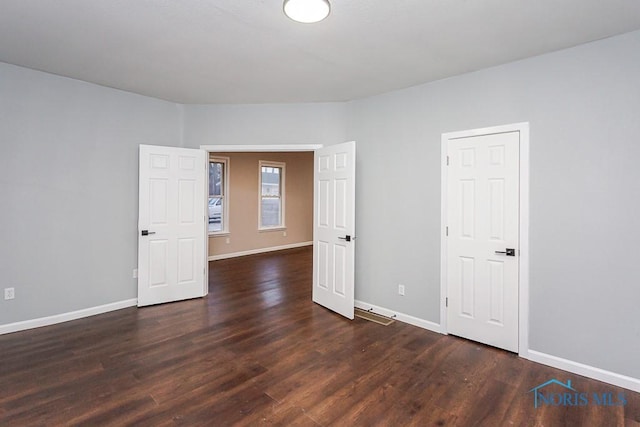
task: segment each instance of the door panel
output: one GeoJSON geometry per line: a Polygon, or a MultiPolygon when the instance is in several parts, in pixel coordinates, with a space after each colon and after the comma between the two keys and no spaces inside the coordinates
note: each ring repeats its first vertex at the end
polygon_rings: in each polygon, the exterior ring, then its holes
{"type": "Polygon", "coordinates": [[[447,201],[449,234],[447,242],[447,258],[448,300],[447,321],[449,333],[512,351],[518,351],[518,300],[519,196],[519,132],[510,132],[453,139],[448,142],[447,152],[449,157],[447,201]],[[515,257],[495,252],[504,252],[508,248],[515,249],[515,257]]]}
{"type": "Polygon", "coordinates": [[[206,292],[206,213],[205,209],[206,153],[200,150],[140,145],[138,259],[138,305],[143,306],[204,296],[206,292]],[[143,230],[149,233],[143,235],[143,230]]]}
{"type": "Polygon", "coordinates": [[[354,318],[354,281],[355,240],[347,241],[346,236],[355,237],[355,141],[321,148],[315,152],[314,165],[314,255],[313,278],[313,301],[330,309],[350,319],[354,318]]]}
{"type": "Polygon", "coordinates": [[[464,257],[460,257],[460,286],[461,290],[460,294],[461,298],[460,311],[460,315],[468,317],[473,319],[475,311],[475,276],[474,269],[475,260],[472,258],[464,257]]]}
{"type": "Polygon", "coordinates": [[[489,276],[488,280],[489,292],[489,322],[499,325],[504,325],[504,263],[497,261],[488,261],[488,270],[489,276]]]}
{"type": "MultiPolygon", "coordinates": [[[[149,260],[148,267],[149,287],[168,286],[167,274],[168,264],[168,241],[165,239],[156,239],[149,242],[149,260]]],[[[141,275],[145,277],[144,270],[141,275]]],[[[140,275],[140,269],[139,271],[139,277],[140,275]]]]}

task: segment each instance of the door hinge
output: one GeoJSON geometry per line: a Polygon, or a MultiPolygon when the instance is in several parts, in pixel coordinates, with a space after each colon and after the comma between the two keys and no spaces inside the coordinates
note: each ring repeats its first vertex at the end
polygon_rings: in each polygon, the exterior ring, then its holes
{"type": "Polygon", "coordinates": [[[446,236],[450,235],[449,234],[449,230],[447,225],[446,227],[446,236]]]}
{"type": "Polygon", "coordinates": [[[447,308],[448,306],[448,297],[445,298],[446,306],[447,308]]]}
{"type": "Polygon", "coordinates": [[[447,154],[446,159],[446,165],[449,166],[449,157],[447,154]]]}

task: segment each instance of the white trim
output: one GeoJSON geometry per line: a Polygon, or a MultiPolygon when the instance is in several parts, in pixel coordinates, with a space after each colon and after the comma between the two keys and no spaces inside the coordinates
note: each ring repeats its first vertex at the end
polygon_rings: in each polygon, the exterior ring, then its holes
{"type": "Polygon", "coordinates": [[[206,153],[204,166],[205,170],[204,174],[205,176],[204,201],[205,199],[204,208],[204,212],[203,212],[205,220],[204,228],[205,238],[204,258],[203,263],[205,267],[204,270],[204,279],[202,285],[202,295],[207,296],[209,292],[209,288],[208,284],[209,280],[209,272],[207,259],[209,251],[209,233],[208,210],[209,186],[209,179],[210,157],[211,157],[210,153],[206,153]]]}
{"type": "Polygon", "coordinates": [[[231,253],[216,255],[209,256],[208,261],[213,261],[244,256],[276,251],[296,248],[313,245],[313,241],[308,241],[306,242],[296,243],[278,246],[262,248],[250,250],[231,253]]]}
{"type": "Polygon", "coordinates": [[[447,334],[447,312],[446,299],[448,295],[448,288],[447,283],[448,279],[447,270],[448,272],[447,241],[447,219],[448,215],[447,210],[448,190],[448,173],[447,169],[448,155],[447,145],[448,139],[445,138],[445,133],[441,138],[441,252],[440,279],[441,283],[440,290],[440,319],[441,333],[447,334]]]}
{"type": "Polygon", "coordinates": [[[520,204],[519,209],[520,213],[520,217],[519,280],[519,351],[518,353],[520,357],[528,357],[529,345],[529,256],[530,192],[530,138],[529,123],[521,123],[517,125],[520,135],[520,204]]]}
{"type": "MultiPolygon", "coordinates": [[[[208,165],[213,162],[223,164],[223,195],[222,193],[223,206],[221,216],[222,231],[209,231],[209,224],[207,219],[207,225],[208,236],[229,234],[229,210],[230,212],[229,203],[230,199],[229,194],[230,161],[229,157],[218,156],[208,153],[208,165]]],[[[207,183],[206,181],[207,189],[207,217],[208,219],[208,201],[210,196],[209,193],[209,173],[207,173],[207,183]]]]}
{"type": "Polygon", "coordinates": [[[56,324],[78,319],[135,306],[137,305],[137,298],[126,300],[88,308],[66,313],[8,324],[0,325],[0,335],[56,324]]]}
{"type": "Polygon", "coordinates": [[[321,144],[281,144],[279,145],[200,145],[200,149],[210,152],[284,152],[314,151],[324,146],[321,144]]]}
{"type": "Polygon", "coordinates": [[[538,363],[556,368],[593,379],[634,391],[640,393],[640,379],[634,378],[580,363],[547,354],[533,350],[529,350],[527,358],[532,361],[538,363]]]}
{"type": "Polygon", "coordinates": [[[406,314],[368,303],[356,299],[354,302],[355,307],[397,320],[415,326],[438,333],[441,333],[441,325],[433,322],[422,319],[406,314]]]}
{"type": "MultiPolygon", "coordinates": [[[[640,392],[640,379],[627,376],[588,365],[547,354],[537,351],[527,349],[526,356],[521,354],[520,356],[533,362],[548,366],[620,387],[636,392],[640,392]]],[[[406,323],[435,332],[446,334],[446,330],[440,325],[436,323],[418,318],[386,308],[358,300],[355,300],[355,307],[388,317],[406,323]]]]}
{"type": "Polygon", "coordinates": [[[269,227],[259,228],[258,231],[259,233],[279,231],[287,231],[287,227],[279,226],[275,226],[273,227],[269,227]]]}
{"type": "Polygon", "coordinates": [[[519,332],[518,354],[526,359],[529,349],[529,199],[529,122],[455,132],[443,133],[441,139],[441,276],[441,296],[440,319],[442,333],[447,334],[447,310],[446,306],[447,288],[447,240],[446,236],[447,216],[447,192],[448,184],[447,155],[447,142],[454,139],[518,131],[520,135],[520,172],[519,187],[520,191],[519,224],[520,251],[519,260],[519,332]]]}

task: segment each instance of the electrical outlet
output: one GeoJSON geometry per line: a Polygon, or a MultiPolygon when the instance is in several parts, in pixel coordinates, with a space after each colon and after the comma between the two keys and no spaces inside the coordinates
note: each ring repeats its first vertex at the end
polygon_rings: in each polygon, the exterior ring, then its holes
{"type": "Polygon", "coordinates": [[[230,239],[228,236],[225,240],[226,245],[227,244],[230,244],[230,239]]]}
{"type": "Polygon", "coordinates": [[[285,231],[283,231],[283,237],[287,237],[287,232],[285,231]]]}
{"type": "Polygon", "coordinates": [[[15,288],[5,288],[4,291],[4,299],[7,300],[11,300],[15,298],[15,288]]]}
{"type": "Polygon", "coordinates": [[[138,269],[133,269],[132,277],[135,279],[138,278],[138,269]]]}
{"type": "Polygon", "coordinates": [[[402,296],[406,295],[405,294],[405,286],[401,284],[399,284],[398,287],[398,294],[402,296]]]}

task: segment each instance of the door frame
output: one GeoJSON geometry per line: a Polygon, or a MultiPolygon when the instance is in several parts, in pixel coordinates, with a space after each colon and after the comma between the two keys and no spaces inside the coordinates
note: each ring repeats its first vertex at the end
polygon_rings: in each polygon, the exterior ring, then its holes
{"type": "MultiPolygon", "coordinates": [[[[211,153],[219,153],[224,152],[226,153],[239,152],[313,152],[320,148],[324,148],[324,144],[289,144],[255,145],[239,144],[237,145],[200,145],[200,149],[207,151],[207,158],[209,158],[211,153]]],[[[208,260],[209,248],[208,226],[205,231],[206,237],[206,254],[208,260]]],[[[205,187],[207,190],[205,197],[208,203],[209,176],[207,172],[206,176],[205,187]]],[[[206,285],[208,290],[208,275],[206,285]]],[[[313,195],[315,201],[315,192],[313,195]]],[[[206,202],[204,206],[208,206],[206,202]]]]}
{"type": "Polygon", "coordinates": [[[447,157],[448,141],[456,139],[493,134],[513,132],[517,131],[520,135],[519,180],[520,199],[519,204],[519,234],[520,244],[518,260],[519,264],[518,333],[518,353],[520,357],[528,358],[529,340],[529,173],[529,122],[511,124],[460,131],[443,133],[441,137],[441,272],[440,324],[441,333],[448,334],[447,323],[447,312],[446,299],[448,295],[447,270],[448,263],[447,250],[447,226],[448,208],[447,203],[448,197],[448,180],[447,157]]]}

